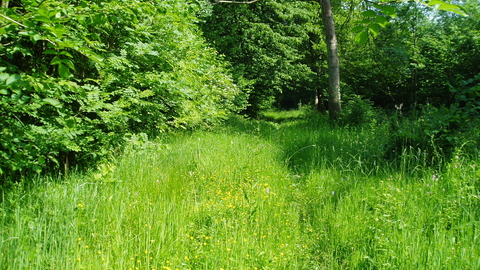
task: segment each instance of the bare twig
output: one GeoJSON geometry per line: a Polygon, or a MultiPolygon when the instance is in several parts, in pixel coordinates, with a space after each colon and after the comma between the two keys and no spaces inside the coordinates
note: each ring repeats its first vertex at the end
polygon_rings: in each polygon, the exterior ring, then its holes
{"type": "MultiPolygon", "coordinates": [[[[0,14],[0,18],[1,17],[18,25],[24,28],[28,29],[28,27],[21,23],[17,21],[16,21],[9,17],[2,14],[0,14]]],[[[49,42],[55,46],[57,46],[57,44],[51,40],[47,38],[44,39],[49,42]]]]}
{"type": "Polygon", "coordinates": [[[25,28],[27,28],[27,26],[26,26],[21,23],[14,20],[9,17],[6,16],[2,14],[0,14],[0,17],[2,17],[7,20],[12,22],[25,28]]]}

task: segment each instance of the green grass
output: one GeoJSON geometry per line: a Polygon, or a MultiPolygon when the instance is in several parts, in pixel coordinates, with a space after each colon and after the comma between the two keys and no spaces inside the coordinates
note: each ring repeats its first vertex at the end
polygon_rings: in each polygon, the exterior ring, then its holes
{"type": "Polygon", "coordinates": [[[443,166],[431,167],[420,150],[407,149],[397,161],[386,159],[384,153],[389,135],[387,129],[381,126],[364,128],[336,127],[321,117],[310,117],[297,112],[282,115],[271,112],[270,121],[247,121],[235,116],[214,131],[201,131],[172,134],[153,142],[143,142],[141,137],[134,138],[117,160],[84,174],[73,174],[68,178],[38,178],[15,185],[1,192],[0,217],[0,269],[480,269],[480,174],[476,166],[480,158],[462,155],[461,148],[453,160],[445,160],[443,166]]]}

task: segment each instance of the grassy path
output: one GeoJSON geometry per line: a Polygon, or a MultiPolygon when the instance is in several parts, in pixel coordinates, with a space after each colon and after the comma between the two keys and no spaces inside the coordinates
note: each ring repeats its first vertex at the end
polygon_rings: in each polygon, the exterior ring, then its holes
{"type": "Polygon", "coordinates": [[[38,179],[30,184],[19,184],[4,192],[0,206],[0,269],[480,269],[480,214],[478,158],[464,157],[460,153],[440,171],[427,167],[425,157],[415,151],[405,152],[398,162],[387,161],[381,156],[389,137],[384,127],[358,129],[331,127],[320,119],[299,119],[280,123],[232,118],[228,125],[213,132],[201,131],[167,137],[158,142],[141,142],[140,138],[133,140],[116,163],[105,164],[90,174],[73,176],[66,180],[38,179]]]}

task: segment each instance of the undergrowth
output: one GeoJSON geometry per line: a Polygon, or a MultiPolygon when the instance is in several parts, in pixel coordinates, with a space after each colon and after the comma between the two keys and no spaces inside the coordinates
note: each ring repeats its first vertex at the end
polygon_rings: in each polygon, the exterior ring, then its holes
{"type": "Polygon", "coordinates": [[[271,113],[277,121],[248,120],[233,116],[224,126],[212,131],[191,131],[167,135],[153,142],[141,136],[132,137],[122,156],[87,173],[71,173],[68,178],[38,178],[13,185],[1,192],[0,216],[0,269],[476,269],[480,268],[479,210],[480,173],[477,167],[480,157],[458,147],[451,159],[443,159],[440,164],[430,162],[419,148],[403,148],[398,159],[387,159],[384,154],[390,141],[389,126],[380,124],[353,126],[332,125],[322,116],[315,117],[298,113],[282,116],[271,113]]]}

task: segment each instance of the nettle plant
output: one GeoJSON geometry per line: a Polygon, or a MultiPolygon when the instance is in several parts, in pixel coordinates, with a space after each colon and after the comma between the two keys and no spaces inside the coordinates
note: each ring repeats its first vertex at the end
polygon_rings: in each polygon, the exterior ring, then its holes
{"type": "Polygon", "coordinates": [[[227,69],[214,50],[207,47],[196,26],[194,13],[199,7],[185,2],[175,3],[160,1],[75,1],[32,0],[28,1],[12,1],[0,10],[0,56],[0,173],[7,174],[14,172],[41,171],[48,167],[58,167],[63,164],[84,162],[106,157],[131,134],[140,132],[154,135],[174,127],[187,128],[214,124],[242,104],[242,97],[228,74],[227,69]]]}

